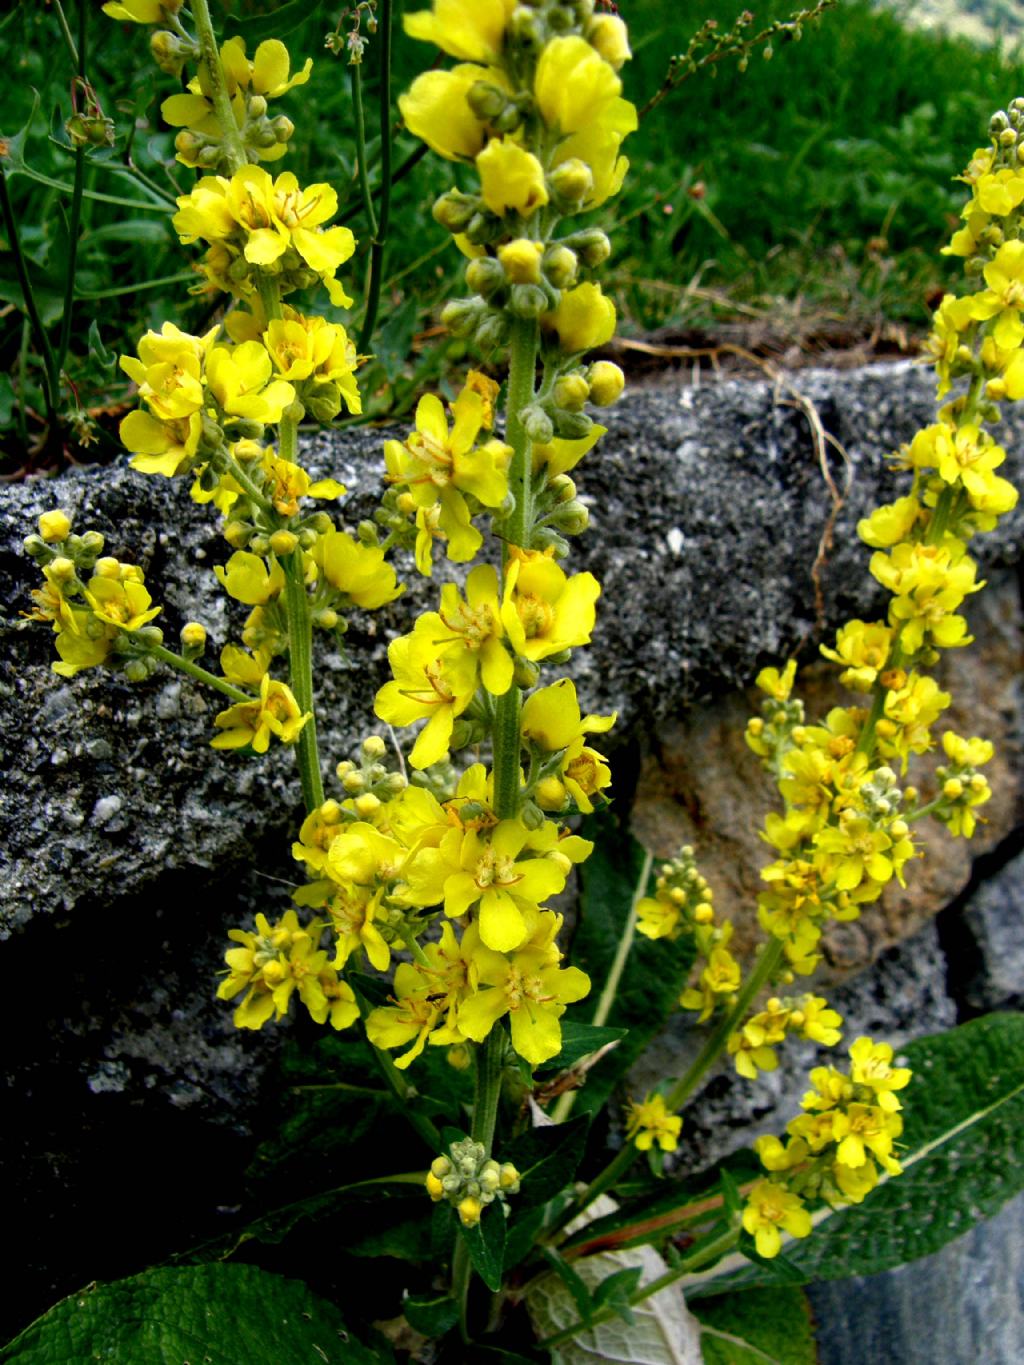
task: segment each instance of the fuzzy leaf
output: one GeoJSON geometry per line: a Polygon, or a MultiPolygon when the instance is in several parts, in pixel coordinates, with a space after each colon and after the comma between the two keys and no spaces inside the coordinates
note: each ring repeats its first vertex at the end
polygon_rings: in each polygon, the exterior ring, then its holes
{"type": "Polygon", "coordinates": [[[245,1265],[209,1264],[177,1269],[159,1268],[125,1280],[92,1286],[60,1302],[0,1352],[3,1365],[93,1365],[97,1360],[145,1365],[207,1360],[220,1365],[281,1365],[282,1361],[312,1360],[328,1365],[376,1365],[391,1357],[366,1348],[349,1333],[336,1306],[314,1295],[306,1285],[245,1265]]]}
{"type": "MultiPolygon", "coordinates": [[[[700,1365],[699,1328],[677,1287],[672,1286],[632,1307],[633,1323],[628,1323],[617,1317],[579,1331],[572,1340],[553,1349],[552,1358],[559,1365],[591,1365],[598,1360],[613,1365],[700,1365]]],[[[644,1247],[583,1258],[573,1264],[573,1269],[593,1295],[612,1278],[602,1297],[613,1296],[616,1288],[624,1283],[622,1273],[638,1275],[641,1286],[668,1271],[667,1262],[651,1248],[644,1247]]],[[[570,1327],[581,1319],[574,1296],[558,1274],[553,1273],[537,1281],[526,1296],[526,1304],[539,1339],[544,1339],[570,1327]]],[[[614,1202],[606,1196],[596,1200],[592,1211],[602,1216],[614,1210],[614,1202]]]]}
{"type": "Polygon", "coordinates": [[[800,1289],[771,1289],[729,1294],[713,1299],[701,1300],[697,1312],[701,1328],[701,1347],[705,1365],[816,1365],[817,1357],[812,1328],[810,1305],[800,1289]]]}
{"type": "MultiPolygon", "coordinates": [[[[905,1062],[915,1070],[911,1084],[901,1093],[905,1124],[900,1153],[904,1174],[882,1181],[862,1205],[837,1210],[821,1209],[814,1215],[815,1229],[807,1239],[784,1241],[784,1253],[805,1283],[877,1272],[932,1253],[996,1210],[1024,1187],[1024,1014],[1001,1014],[979,1018],[949,1032],[917,1040],[904,1049],[905,1062]]],[[[687,1285],[688,1297],[769,1283],[768,1271],[735,1254],[687,1285]]]]}
{"type": "Polygon", "coordinates": [[[454,1326],[459,1316],[459,1307],[455,1300],[447,1295],[431,1297],[423,1296],[410,1296],[405,1299],[403,1305],[404,1316],[413,1329],[430,1338],[439,1338],[454,1326]]]}
{"type": "Polygon", "coordinates": [[[612,1042],[618,1042],[627,1034],[625,1029],[569,1021],[562,1023],[562,1047],[558,1055],[537,1069],[542,1074],[565,1070],[592,1053],[612,1042]]]}
{"type": "Polygon", "coordinates": [[[529,1130],[503,1150],[501,1160],[512,1162],[520,1173],[521,1191],[513,1200],[516,1209],[520,1210],[545,1203],[559,1193],[572,1180],[583,1156],[590,1115],[581,1115],[564,1124],[555,1126],[539,1126],[529,1130]]]}
{"type": "MultiPolygon", "coordinates": [[[[609,812],[588,818],[581,833],[595,842],[594,852],[582,867],[581,912],[572,945],[572,963],[587,972],[592,982],[592,997],[568,1010],[564,1023],[589,1023],[625,928],[645,855],[641,847],[609,812]]],[[[613,1007],[606,1022],[609,1026],[628,1030],[627,1036],[593,1069],[578,1097],[577,1106],[594,1113],[605,1103],[619,1077],[624,1074],[675,1007],[693,958],[693,945],[685,936],[674,943],[664,940],[652,941],[637,933],[629,954],[613,1007]]]]}
{"type": "Polygon", "coordinates": [[[500,1205],[496,1203],[484,1209],[480,1222],[472,1227],[459,1226],[459,1232],[466,1241],[474,1267],[489,1289],[496,1293],[501,1287],[506,1233],[504,1213],[500,1205]]]}

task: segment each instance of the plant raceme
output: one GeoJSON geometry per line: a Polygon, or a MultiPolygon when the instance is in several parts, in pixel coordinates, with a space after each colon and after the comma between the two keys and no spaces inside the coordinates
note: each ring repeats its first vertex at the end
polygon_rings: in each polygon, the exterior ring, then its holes
{"type": "MultiPolygon", "coordinates": [[[[446,1049],[456,1066],[473,1056],[477,1089],[469,1133],[435,1151],[424,1181],[429,1198],[452,1207],[464,1232],[505,1219],[520,1190],[520,1171],[494,1157],[499,1094],[510,1059],[532,1071],[561,1053],[565,1010],[590,992],[589,976],[566,960],[561,915],[548,907],[593,848],[572,823],[607,802],[610,767],[594,745],[616,716],[585,714],[572,681],[556,672],[592,636],[600,584],[569,565],[570,540],[588,524],[572,475],[604,432],[587,409],[612,405],[624,387],[619,368],[586,355],[612,338],[616,311],[595,277],[611,249],[602,229],[574,221],[616,195],[628,167],[622,145],[637,123],[619,74],[630,53],[625,23],[587,1],[442,0],[405,18],[406,32],[455,59],[418,76],[398,102],[407,128],[465,173],[433,206],[465,260],[466,297],[447,303],[446,326],[508,364],[503,426],[498,420],[499,382],[472,370],[453,403],[423,395],[409,435],[385,442],[385,487],[376,516],[349,535],[329,510],[346,491],[335,479],[314,479],[297,458],[297,424],[360,413],[359,357],[344,325],[284,300],[321,287],[337,309],[352,305],[338,274],[356,248],[330,186],[263,169],[286,153],[292,124],[267,106],[308,79],[280,42],[216,44],[206,0],[195,0],[189,33],[173,0],[105,5],[112,18],[156,26],[150,47],[164,72],[196,72],[162,107],[181,161],[200,172],[173,219],[182,244],[201,246],[196,289],[223,306],[220,322],[198,337],[167,321],[120,361],[142,404],[122,421],[120,436],[142,474],[190,480],[193,499],[216,506],[231,553],[216,574],[227,595],[249,609],[239,642],[222,647],[217,673],[200,666],[208,635],[198,621],[183,626],[179,653],[167,648],[140,568],[104,555],[103,539],[53,510],[25,544],[44,574],[31,616],[52,626],[62,676],[105,665],[138,682],[171,666],[220,691],[230,704],[215,717],[213,747],[264,752],[275,741],[297,749],[306,813],[292,850],[304,878],[285,914],[233,930],[219,992],[245,1030],[284,1018],[296,1000],[318,1024],[364,1030],[399,1096],[411,1095],[401,1074],[428,1049],[446,1049]],[[388,555],[399,549],[424,577],[446,562],[470,567],[388,649],[391,677],[376,694],[377,717],[401,731],[419,726],[408,752],[411,782],[375,734],[337,768],[338,797],[326,797],[315,725],[313,636],[342,637],[348,612],[380,609],[403,591],[388,555]],[[387,981],[376,1003],[349,976],[367,965],[387,981]]],[[[630,926],[653,941],[689,936],[700,959],[679,1004],[715,1024],[695,1066],[628,1106],[623,1149],[580,1197],[567,1190],[537,1229],[548,1242],[647,1151],[655,1166],[680,1143],[682,1104],[724,1050],[748,1080],[772,1068],[788,1035],[835,1047],[843,1021],[821,996],[792,987],[817,964],[826,923],[854,918],[915,862],[914,823],[928,815],[968,838],[990,790],[980,770],[993,746],[946,731],[934,797],[904,783],[910,762],[934,749],[933,727],[951,700],[930,674],[944,650],[970,644],[961,604],[981,587],[967,543],[1015,505],[1017,492],[996,472],[1006,454],[987,432],[1000,402],[1024,397],[1024,243],[1019,239],[1024,176],[1017,157],[1024,102],[1014,102],[966,173],[973,195],[950,250],[967,258],[974,293],[942,300],[931,342],[944,406],[895,460],[913,476],[910,492],[860,523],[875,578],[892,594],[885,620],[848,622],[823,652],[862,700],[810,723],[792,693],[796,661],[758,676],[767,698],[746,739],[777,780],[784,810],[767,818],[763,835],[775,852],[757,908],[768,943],[745,976],[689,847],[641,885],[630,926]]],[[[820,1065],[787,1136],[757,1142],[765,1176],[748,1186],[722,1250],[746,1237],[762,1258],[811,1233],[813,1207],[858,1202],[899,1169],[900,1097],[911,1076],[887,1044],[861,1037],[850,1046],[850,1072],[820,1065]]],[[[457,1233],[449,1279],[465,1331],[470,1242],[457,1233]]]]}

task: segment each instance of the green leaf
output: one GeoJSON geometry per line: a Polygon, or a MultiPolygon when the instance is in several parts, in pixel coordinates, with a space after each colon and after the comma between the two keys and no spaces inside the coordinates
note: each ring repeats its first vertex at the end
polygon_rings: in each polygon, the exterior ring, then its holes
{"type": "MultiPolygon", "coordinates": [[[[582,833],[595,842],[595,850],[583,866],[580,918],[572,945],[572,962],[588,973],[592,982],[592,999],[570,1008],[563,1023],[588,1023],[622,938],[645,857],[644,851],[611,814],[605,811],[586,820],[582,833]]],[[[676,1005],[693,959],[693,945],[686,936],[673,943],[666,940],[652,941],[638,934],[633,942],[607,1025],[628,1030],[628,1035],[588,1076],[587,1084],[578,1095],[577,1105],[593,1113],[605,1103],[618,1079],[627,1071],[676,1005]]]]}
{"type": "Polygon", "coordinates": [[[636,1319],[629,1302],[630,1297],[637,1288],[643,1271],[642,1266],[628,1267],[612,1273],[599,1283],[594,1291],[593,1302],[595,1310],[607,1306],[614,1308],[618,1316],[631,1325],[636,1319]]]}
{"type": "Polygon", "coordinates": [[[817,1355],[813,1334],[810,1305],[800,1289],[772,1289],[730,1294],[701,1301],[696,1310],[701,1326],[701,1347],[705,1365],[816,1365],[817,1355]]]}
{"type": "Polygon", "coordinates": [[[585,1140],[591,1117],[585,1113],[564,1124],[532,1128],[503,1149],[501,1160],[513,1163],[520,1174],[521,1188],[514,1200],[516,1209],[520,1210],[545,1203],[562,1191],[574,1176],[585,1150],[585,1140]]]}
{"type": "Polygon", "coordinates": [[[479,1223],[472,1227],[466,1227],[459,1222],[459,1231],[467,1244],[473,1265],[488,1288],[496,1293],[501,1287],[506,1233],[504,1212],[500,1205],[496,1203],[485,1208],[479,1223]]]}
{"type": "Polygon", "coordinates": [[[403,1303],[403,1313],[411,1327],[425,1336],[436,1339],[442,1337],[455,1325],[459,1317],[459,1307],[455,1300],[448,1295],[431,1297],[421,1296],[408,1296],[403,1303]]]}
{"type": "Polygon", "coordinates": [[[3,1365],[92,1365],[99,1360],[145,1365],[208,1361],[221,1365],[280,1365],[284,1361],[310,1360],[327,1365],[377,1365],[388,1357],[367,1348],[351,1336],[337,1307],[313,1294],[306,1285],[245,1265],[212,1264],[175,1269],[159,1268],[126,1280],[92,1286],[60,1302],[0,1352],[3,1365]]]}
{"type": "Polygon", "coordinates": [[[16,397],[10,376],[6,374],[0,374],[0,427],[7,427],[12,425],[16,403],[16,397]]]}
{"type": "Polygon", "coordinates": [[[627,1030],[578,1022],[571,1021],[562,1023],[562,1047],[558,1055],[537,1069],[542,1074],[568,1069],[580,1060],[610,1043],[617,1042],[626,1036],[627,1030]]]}
{"type": "MultiPolygon", "coordinates": [[[[904,1048],[905,1059],[915,1075],[902,1094],[905,1127],[899,1150],[904,1174],[883,1180],[861,1205],[836,1210],[820,1209],[813,1215],[815,1227],[809,1238],[784,1241],[784,1253],[804,1283],[872,1273],[930,1254],[964,1232],[1024,1188],[1024,1014],[1000,1014],[980,1018],[947,1033],[918,1040],[904,1048]]],[[[687,1285],[689,1297],[768,1283],[768,1271],[735,1254],[687,1285]]]]}
{"type": "Polygon", "coordinates": [[[274,5],[267,13],[245,18],[231,16],[224,25],[228,31],[235,30],[246,38],[252,56],[253,46],[266,39],[275,38],[282,39],[300,27],[322,8],[319,0],[286,0],[285,3],[274,5]]]}

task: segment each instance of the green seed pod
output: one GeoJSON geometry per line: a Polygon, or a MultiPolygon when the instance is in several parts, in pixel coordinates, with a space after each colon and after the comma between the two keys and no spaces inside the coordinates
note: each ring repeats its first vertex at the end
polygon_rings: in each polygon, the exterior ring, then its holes
{"type": "Polygon", "coordinates": [[[554,436],[554,426],[551,418],[540,404],[531,404],[520,413],[520,420],[531,441],[537,444],[548,444],[554,436]]]}
{"type": "Polygon", "coordinates": [[[476,117],[483,122],[492,122],[499,118],[505,110],[509,102],[508,94],[492,82],[478,80],[471,86],[466,96],[466,100],[476,117]]]}
{"type": "Polygon", "coordinates": [[[467,286],[487,300],[505,284],[505,273],[500,263],[494,257],[485,256],[472,259],[466,266],[465,277],[467,286]]]}
{"type": "Polygon", "coordinates": [[[526,284],[517,284],[512,286],[507,307],[510,314],[517,318],[529,320],[540,317],[542,313],[548,311],[548,301],[543,289],[536,285],[526,284]]]}

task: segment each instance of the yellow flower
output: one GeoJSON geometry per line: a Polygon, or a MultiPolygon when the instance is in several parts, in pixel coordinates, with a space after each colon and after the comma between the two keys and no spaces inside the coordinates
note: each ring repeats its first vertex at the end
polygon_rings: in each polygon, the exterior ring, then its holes
{"type": "Polygon", "coordinates": [[[452,407],[455,421],[450,431],[440,399],[433,395],[424,395],[416,409],[416,429],[404,443],[389,439],[384,448],[388,483],[406,486],[417,510],[417,523],[424,541],[417,541],[417,563],[421,572],[428,568],[431,536],[440,535],[448,540],[448,558],[462,563],[474,557],[483,540],[472,524],[466,494],[487,508],[500,508],[508,489],[506,471],[512,449],[502,442],[491,439],[478,448],[474,445],[489,408],[477,390],[465,387],[452,407]]]}
{"type": "Polygon", "coordinates": [[[319,316],[304,316],[291,308],[285,306],[283,318],[270,321],[263,335],[264,344],[281,378],[296,383],[312,379],[318,384],[336,384],[349,412],[355,414],[361,413],[361,401],[354,374],[358,361],[356,350],[344,328],[319,316]]]}
{"type": "Polygon", "coordinates": [[[467,96],[476,82],[504,83],[500,73],[482,66],[464,63],[449,71],[439,70],[424,72],[415,79],[407,92],[398,97],[399,108],[407,128],[440,155],[449,160],[475,158],[487,142],[487,129],[469,104],[467,96]]]}
{"type": "Polygon", "coordinates": [[[379,547],[363,545],[344,532],[335,530],[319,537],[311,553],[311,558],[329,584],[347,597],[356,605],[365,609],[376,609],[398,597],[405,587],[398,584],[394,568],[385,561],[383,550],[379,547]]]}
{"type": "Polygon", "coordinates": [[[629,45],[627,28],[623,20],[617,15],[603,13],[592,16],[586,28],[586,38],[606,62],[617,71],[632,55],[629,45]]]}
{"type": "Polygon", "coordinates": [[[563,350],[574,355],[606,344],[615,333],[616,315],[614,304],[602,292],[599,285],[588,282],[562,293],[555,312],[544,315],[542,323],[556,332],[563,350]]]}
{"type": "Polygon", "coordinates": [[[874,548],[888,548],[908,538],[920,515],[921,509],[918,499],[911,495],[876,509],[869,517],[858,521],[857,533],[865,543],[874,548]]]}
{"type": "Polygon", "coordinates": [[[434,0],[432,10],[407,13],[403,20],[405,31],[410,37],[435,44],[449,55],[473,62],[495,62],[501,54],[506,24],[517,0],[434,0]]]}
{"type": "Polygon", "coordinates": [[[865,1085],[874,1091],[877,1105],[888,1113],[896,1112],[902,1106],[893,1091],[905,1088],[912,1076],[910,1068],[892,1067],[893,1049],[888,1043],[876,1043],[869,1037],[861,1036],[850,1046],[849,1053],[852,1061],[851,1078],[856,1084],[865,1085]]]}
{"type": "Polygon", "coordinates": [[[572,798],[581,812],[589,814],[595,809],[591,798],[611,782],[611,774],[603,756],[586,746],[583,738],[585,733],[606,733],[615,723],[617,713],[604,717],[593,715],[581,716],[574,683],[567,678],[540,690],[529,696],[522,710],[521,731],[523,738],[549,753],[563,751],[557,777],[550,773],[545,791],[538,788],[538,801],[543,809],[561,810],[567,796],[572,798]]]}
{"type": "Polygon", "coordinates": [[[418,620],[416,630],[442,648],[461,646],[476,660],[484,687],[494,696],[504,695],[513,682],[514,663],[505,645],[500,610],[497,571],[489,565],[478,565],[467,576],[465,600],[461,596],[457,586],[451,583],[443,585],[439,613],[429,613],[418,620]]]}
{"type": "Polygon", "coordinates": [[[398,726],[405,726],[427,717],[427,724],[419,734],[409,757],[412,767],[423,769],[441,760],[448,751],[455,719],[467,708],[475,695],[477,682],[475,662],[468,653],[450,653],[440,655],[430,642],[415,633],[395,639],[387,650],[394,681],[385,684],[377,693],[374,710],[381,719],[398,726]]]}
{"type": "Polygon", "coordinates": [[[96,616],[105,624],[129,631],[135,631],[159,614],[161,608],[150,608],[151,596],[141,582],[128,579],[122,582],[102,575],[91,579],[85,590],[85,597],[96,616]]]}
{"type": "Polygon", "coordinates": [[[976,566],[957,541],[951,546],[900,543],[888,557],[879,551],[871,558],[870,568],[872,575],[895,595],[889,610],[891,624],[902,624],[900,643],[905,654],[912,654],[922,648],[927,634],[930,643],[942,649],[970,644],[965,619],[952,614],[968,594],[978,591],[982,585],[975,581],[976,566]]]}
{"type": "Polygon", "coordinates": [[[630,1101],[629,1106],[626,1133],[626,1139],[635,1141],[636,1148],[641,1151],[650,1150],[655,1141],[663,1151],[668,1152],[676,1150],[682,1125],[682,1117],[668,1113],[663,1096],[649,1093],[641,1103],[630,1101]]]}
{"type": "Polygon", "coordinates": [[[203,371],[205,358],[219,329],[215,327],[200,338],[181,331],[173,323],[165,322],[159,332],[148,331],[139,341],[138,357],[120,356],[120,366],[139,387],[140,395],[156,418],[167,422],[182,418],[200,410],[203,404],[203,371]]]}
{"type": "Polygon", "coordinates": [[[589,167],[593,184],[584,195],[581,207],[588,210],[597,207],[619,192],[629,165],[628,159],[620,155],[621,141],[639,126],[635,105],[623,99],[616,99],[604,106],[599,116],[558,144],[552,163],[552,170],[576,158],[589,167]]]}
{"type": "Polygon", "coordinates": [[[857,1168],[867,1162],[869,1150],[890,1175],[900,1174],[902,1168],[892,1154],[893,1141],[902,1131],[902,1121],[897,1113],[887,1111],[880,1106],[850,1103],[844,1112],[838,1112],[833,1115],[833,1139],[837,1144],[836,1160],[842,1165],[857,1168]]]}
{"type": "Polygon", "coordinates": [[[527,659],[538,661],[569,648],[589,643],[595,620],[595,605],[601,587],[591,573],[581,573],[569,578],[553,558],[543,552],[525,551],[512,547],[512,554],[506,576],[501,614],[503,624],[516,653],[527,659]]]}
{"type": "Polygon", "coordinates": [[[700,975],[698,987],[685,989],[680,997],[681,1008],[700,1011],[699,1022],[704,1022],[711,1014],[719,1002],[718,997],[731,995],[739,988],[741,981],[741,971],[739,965],[723,943],[712,949],[708,956],[708,963],[700,975]]]}
{"type": "Polygon", "coordinates": [[[1024,327],[1020,315],[1024,302],[1024,241],[1014,239],[1003,244],[997,252],[995,258],[984,267],[984,277],[988,288],[972,298],[972,316],[980,320],[997,319],[992,334],[995,344],[1005,350],[1012,350],[1020,346],[1024,338],[1024,327]]]}
{"type": "Polygon", "coordinates": [[[168,16],[176,14],[180,10],[182,0],[109,0],[102,7],[104,13],[117,20],[142,24],[160,24],[166,22],[168,16]]]}
{"type": "Polygon", "coordinates": [[[564,889],[566,874],[559,864],[545,857],[521,857],[531,834],[518,820],[504,820],[490,831],[455,831],[442,841],[439,859],[441,867],[455,865],[443,882],[445,914],[457,919],[479,902],[479,933],[485,946],[503,953],[521,946],[529,934],[530,918],[545,900],[564,889]]]}
{"type": "Polygon", "coordinates": [[[536,157],[513,141],[492,139],[476,158],[476,165],[481,181],[481,193],[488,210],[499,216],[515,213],[527,218],[549,201],[543,167],[536,157]]]}
{"type": "Polygon", "coordinates": [[[811,1219],[800,1197],[778,1184],[763,1178],[752,1186],[742,1217],[743,1228],[754,1237],[758,1254],[766,1258],[777,1256],[781,1248],[780,1229],[796,1239],[806,1237],[812,1230],[811,1219]]]}
{"type": "Polygon", "coordinates": [[[276,559],[272,559],[269,568],[262,558],[246,551],[237,551],[230,558],[226,566],[215,566],[215,575],[231,597],[250,606],[262,605],[279,595],[285,584],[285,574],[276,559]]]}
{"type": "Polygon", "coordinates": [[[251,702],[236,704],[217,715],[213,723],[225,732],[214,737],[211,747],[229,749],[251,746],[256,753],[267,752],[272,734],[285,743],[295,743],[311,714],[301,714],[296,699],[287,685],[271,679],[268,673],[261,680],[259,698],[251,702]]]}
{"type": "Polygon", "coordinates": [[[227,415],[270,424],[279,423],[284,412],[295,400],[294,386],[284,381],[272,379],[273,365],[266,348],[259,342],[251,341],[232,347],[214,346],[207,357],[206,376],[208,387],[227,415]]]}
{"type": "Polygon", "coordinates": [[[843,685],[859,691],[870,691],[880,673],[885,667],[891,647],[893,630],[882,623],[868,623],[853,619],[837,631],[835,650],[823,645],[819,649],[823,656],[843,666],[844,670],[839,679],[843,685]]]}
{"type": "Polygon", "coordinates": [[[62,676],[69,678],[88,668],[97,666],[105,661],[110,652],[116,629],[103,623],[90,612],[79,609],[66,608],[68,616],[58,628],[55,645],[61,661],[51,665],[53,671],[62,676]]]}
{"type": "Polygon", "coordinates": [[[534,473],[545,467],[548,477],[552,479],[574,468],[585,455],[608,430],[604,427],[594,422],[587,436],[575,439],[557,438],[546,444],[532,444],[532,461],[534,473]]]}
{"type": "MultiPolygon", "coordinates": [[[[529,945],[509,958],[481,943],[472,952],[471,967],[477,990],[458,1009],[458,1026],[465,1036],[481,1043],[504,1014],[509,1013],[513,1048],[534,1068],[558,1054],[562,1044],[560,1019],[567,1005],[586,997],[590,988],[590,980],[578,967],[561,968],[551,960],[547,945],[539,947],[529,945]]],[[[546,929],[557,920],[547,912],[546,929]]]]}
{"type": "Polygon", "coordinates": [[[128,414],[121,422],[119,432],[123,444],[133,455],[131,466],[143,472],[172,477],[190,466],[197,452],[202,431],[202,421],[199,412],[171,421],[161,421],[140,410],[128,414]]]}
{"type": "Polygon", "coordinates": [[[406,1069],[423,1050],[432,1031],[436,1029],[442,1012],[440,1003],[432,997],[430,985],[413,963],[400,963],[396,969],[393,984],[393,1004],[374,1009],[366,1019],[367,1036],[373,1047],[391,1049],[411,1044],[406,1052],[394,1060],[399,1069],[406,1069]]]}
{"type": "Polygon", "coordinates": [[[578,36],[555,37],[545,45],[537,64],[533,91],[544,122],[564,135],[579,131],[601,117],[604,108],[621,95],[621,81],[609,63],[584,39],[578,36]]]}

